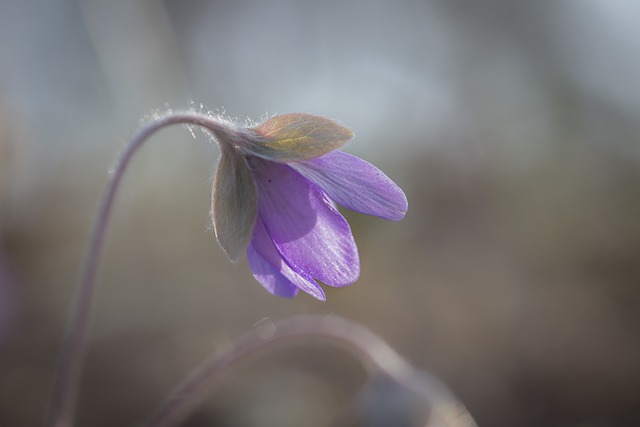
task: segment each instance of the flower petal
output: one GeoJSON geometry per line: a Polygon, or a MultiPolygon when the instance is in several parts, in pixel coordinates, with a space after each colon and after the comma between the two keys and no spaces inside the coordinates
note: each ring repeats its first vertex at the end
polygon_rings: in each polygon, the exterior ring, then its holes
{"type": "Polygon", "coordinates": [[[267,262],[258,254],[253,246],[250,243],[247,249],[247,259],[254,277],[268,292],[274,295],[288,298],[293,297],[298,293],[299,289],[290,281],[276,268],[267,262]]]}
{"type": "Polygon", "coordinates": [[[289,165],[305,177],[319,186],[335,201],[345,207],[365,214],[377,216],[393,220],[401,220],[405,215],[408,208],[408,203],[404,192],[389,178],[381,171],[371,164],[357,157],[343,152],[335,151],[319,158],[289,165]]]}
{"type": "Polygon", "coordinates": [[[312,278],[302,272],[295,271],[284,261],[273,244],[263,225],[262,221],[259,218],[255,227],[253,238],[247,250],[247,257],[249,265],[255,278],[259,282],[272,294],[285,297],[294,297],[300,289],[320,300],[325,301],[326,299],[325,295],[319,284],[312,278]]]}
{"type": "Polygon", "coordinates": [[[249,157],[249,163],[255,176],[259,194],[259,212],[265,228],[284,261],[297,271],[301,271],[331,286],[344,286],[355,282],[359,275],[359,258],[356,245],[347,222],[327,197],[325,193],[287,165],[249,157]]]}
{"type": "Polygon", "coordinates": [[[252,129],[260,138],[256,141],[249,141],[245,143],[245,148],[252,154],[271,160],[285,162],[306,160],[318,157],[340,147],[353,138],[353,131],[325,117],[299,113],[293,113],[275,116],[252,129]]]}
{"type": "Polygon", "coordinates": [[[212,201],[212,219],[217,240],[232,261],[237,261],[249,243],[252,233],[257,214],[257,195],[254,181],[245,159],[238,153],[221,145],[222,151],[216,174],[214,179],[212,201]]]}

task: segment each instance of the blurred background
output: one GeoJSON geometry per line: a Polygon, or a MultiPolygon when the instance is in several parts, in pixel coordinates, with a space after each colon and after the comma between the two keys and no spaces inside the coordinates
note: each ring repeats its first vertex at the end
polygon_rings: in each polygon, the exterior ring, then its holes
{"type": "MultiPolygon", "coordinates": [[[[77,425],[136,425],[192,367],[235,336],[267,321],[304,313],[336,314],[359,322],[379,334],[415,366],[441,378],[471,411],[480,426],[525,426],[600,427],[640,425],[640,31],[640,3],[634,0],[490,1],[455,0],[261,1],[153,0],[0,0],[0,425],[10,427],[41,425],[69,306],[97,202],[118,152],[148,116],[171,109],[210,110],[243,120],[292,111],[326,115],[353,128],[357,138],[344,149],[376,164],[406,191],[411,209],[399,224],[347,212],[361,253],[362,278],[350,288],[328,290],[325,304],[303,294],[292,300],[273,298],[254,281],[245,261],[232,266],[216,243],[209,218],[211,181],[218,148],[199,133],[178,127],[163,130],[135,157],[118,198],[103,264],[77,425]]],[[[339,350],[320,345],[296,347],[260,357],[225,376],[185,426],[325,426],[346,407],[367,377],[357,361],[339,350]]]]}

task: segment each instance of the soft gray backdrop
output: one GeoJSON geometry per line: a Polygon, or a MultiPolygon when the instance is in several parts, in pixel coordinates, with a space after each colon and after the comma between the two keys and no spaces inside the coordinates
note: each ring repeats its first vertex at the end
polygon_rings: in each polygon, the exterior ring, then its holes
{"type": "MultiPolygon", "coordinates": [[[[218,149],[199,133],[177,128],[163,131],[135,158],[119,197],[105,259],[80,407],[79,426],[135,425],[191,367],[232,337],[262,321],[300,313],[334,313],[359,321],[383,336],[414,365],[442,377],[483,426],[627,426],[640,423],[640,145],[640,3],[633,0],[491,1],[454,0],[267,1],[145,0],[1,0],[0,5],[0,426],[22,427],[40,424],[72,292],[97,201],[117,153],[144,118],[171,108],[223,112],[241,120],[294,111],[327,115],[355,129],[357,138],[344,149],[376,163],[406,190],[411,209],[399,224],[347,213],[359,244],[363,269],[360,281],[347,289],[329,290],[327,304],[302,295],[292,301],[271,297],[253,280],[245,262],[229,265],[209,226],[210,185],[218,149]]],[[[324,426],[342,410],[364,379],[363,371],[347,355],[321,346],[281,352],[248,365],[223,381],[187,425],[324,426]]]]}

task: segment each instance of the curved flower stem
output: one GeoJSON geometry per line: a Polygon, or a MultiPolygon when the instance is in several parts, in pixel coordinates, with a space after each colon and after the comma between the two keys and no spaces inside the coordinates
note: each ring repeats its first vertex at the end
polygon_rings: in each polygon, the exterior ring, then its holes
{"type": "Polygon", "coordinates": [[[140,129],[123,151],[118,160],[103,194],[92,232],[91,238],[75,294],[75,298],[58,362],[49,411],[45,424],[48,427],[72,427],[80,377],[83,367],[89,322],[99,262],[104,246],[105,236],[114,202],[115,196],[124,173],[131,159],[135,153],[149,137],[162,128],[176,124],[189,124],[203,127],[214,133],[222,132],[231,125],[206,115],[193,112],[171,113],[153,120],[140,129]]]}
{"type": "Polygon", "coordinates": [[[248,332],[216,353],[182,383],[175,388],[169,396],[142,425],[142,427],[167,427],[175,425],[188,416],[188,411],[201,401],[205,390],[219,377],[222,371],[267,348],[272,344],[285,341],[321,339],[340,346],[361,360],[371,371],[383,374],[393,381],[421,394],[426,398],[431,406],[434,419],[440,420],[442,426],[459,426],[472,427],[476,425],[464,407],[436,380],[422,374],[422,382],[415,381],[420,375],[385,342],[379,337],[360,325],[335,316],[324,316],[303,315],[275,322],[265,333],[248,332]]]}

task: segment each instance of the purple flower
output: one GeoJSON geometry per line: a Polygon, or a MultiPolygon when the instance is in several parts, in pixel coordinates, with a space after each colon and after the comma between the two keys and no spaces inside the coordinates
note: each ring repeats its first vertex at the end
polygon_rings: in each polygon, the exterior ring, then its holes
{"type": "Polygon", "coordinates": [[[287,114],[274,117],[255,127],[242,127],[229,123],[213,132],[221,148],[221,155],[213,186],[212,217],[217,239],[231,260],[236,262],[246,250],[249,265],[255,278],[272,294],[291,298],[301,290],[321,300],[325,300],[325,295],[317,280],[334,287],[346,286],[356,281],[359,275],[359,255],[349,225],[337,209],[334,202],[352,210],[393,220],[402,220],[407,210],[407,200],[401,189],[379,169],[357,157],[335,150],[354,137],[350,130],[324,117],[305,114],[287,114]]]}

